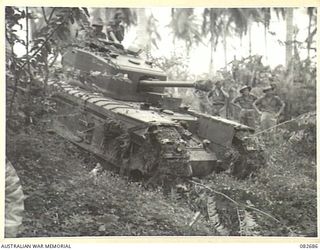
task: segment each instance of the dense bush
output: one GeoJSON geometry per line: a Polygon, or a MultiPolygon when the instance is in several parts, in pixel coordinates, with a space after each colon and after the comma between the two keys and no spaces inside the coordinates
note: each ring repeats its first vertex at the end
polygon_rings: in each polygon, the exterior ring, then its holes
{"type": "MultiPolygon", "coordinates": [[[[288,122],[266,134],[260,134],[257,139],[263,146],[267,159],[267,164],[261,168],[255,177],[240,181],[233,178],[225,174],[214,175],[203,181],[209,187],[214,190],[225,194],[239,203],[242,207],[251,204],[249,207],[244,207],[251,213],[256,225],[255,231],[259,235],[272,236],[270,235],[283,236],[316,236],[317,228],[316,220],[317,216],[316,167],[316,144],[315,140],[316,136],[316,117],[314,111],[301,116],[295,120],[288,122]],[[252,206],[272,216],[273,218],[255,210],[249,209],[252,206]]],[[[220,195],[220,200],[224,200],[225,205],[221,206],[226,210],[229,210],[227,214],[228,218],[233,218],[232,223],[226,224],[234,235],[240,234],[239,225],[234,224],[238,217],[235,209],[240,206],[229,201],[220,195]]]]}

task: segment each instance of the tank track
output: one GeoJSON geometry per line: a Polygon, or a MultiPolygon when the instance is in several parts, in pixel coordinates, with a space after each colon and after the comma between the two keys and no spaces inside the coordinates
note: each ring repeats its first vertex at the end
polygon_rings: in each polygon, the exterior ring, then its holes
{"type": "Polygon", "coordinates": [[[259,168],[263,167],[266,163],[265,157],[262,148],[257,141],[249,135],[249,137],[247,132],[239,131],[235,135],[233,139],[231,147],[226,152],[224,156],[224,162],[229,165],[229,171],[231,175],[239,179],[244,179],[255,174],[259,168]]]}
{"type": "MultiPolygon", "coordinates": [[[[81,102],[75,102],[83,96],[91,100],[96,99],[102,103],[107,103],[107,99],[97,93],[91,94],[89,92],[67,84],[62,84],[52,87],[57,89],[53,96],[57,95],[63,112],[53,116],[52,125],[53,129],[61,136],[69,140],[75,144],[95,154],[115,166],[118,166],[121,174],[130,174],[133,170],[138,170],[144,175],[151,177],[149,182],[163,182],[164,178],[173,180],[177,177],[186,177],[191,176],[192,170],[190,163],[190,158],[187,147],[191,147],[200,144],[193,141],[184,140],[186,130],[178,124],[161,124],[155,125],[144,123],[130,128],[125,122],[111,116],[107,116],[99,120],[93,118],[89,106],[82,106],[81,102]],[[91,147],[93,139],[93,130],[99,129],[101,139],[99,143],[93,142],[95,147],[91,147]],[[68,108],[64,107],[67,102],[72,103],[77,106],[68,108]],[[71,118],[70,122],[66,124],[64,118],[71,118]],[[80,126],[76,125],[79,121],[86,125],[80,126]],[[62,93],[62,97],[58,96],[62,93]]],[[[121,102],[109,101],[114,107],[119,106],[119,109],[124,108],[131,108],[128,104],[125,105],[121,102]]],[[[96,106],[101,104],[93,104],[96,106]]]]}

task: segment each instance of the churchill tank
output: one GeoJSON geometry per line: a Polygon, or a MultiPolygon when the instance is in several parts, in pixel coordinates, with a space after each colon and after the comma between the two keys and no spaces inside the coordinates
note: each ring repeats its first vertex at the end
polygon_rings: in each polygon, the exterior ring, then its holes
{"type": "Polygon", "coordinates": [[[71,47],[62,57],[63,76],[52,84],[53,91],[52,98],[55,103],[55,113],[52,120],[52,125],[55,132],[86,150],[91,152],[119,169],[119,173],[146,178],[148,182],[159,182],[167,179],[201,177],[225,171],[239,178],[244,178],[252,173],[261,165],[262,155],[261,149],[248,136],[254,129],[233,121],[198,112],[182,105],[181,98],[172,97],[165,89],[170,88],[192,88],[204,91],[209,91],[207,82],[168,81],[166,74],[151,61],[147,61],[139,55],[139,50],[135,48],[124,49],[122,45],[99,39],[95,41],[87,41],[81,45],[71,47]]]}

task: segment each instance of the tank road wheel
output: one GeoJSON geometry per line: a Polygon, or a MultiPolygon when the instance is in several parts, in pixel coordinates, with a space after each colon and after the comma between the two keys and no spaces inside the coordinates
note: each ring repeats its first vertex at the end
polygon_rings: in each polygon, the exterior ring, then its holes
{"type": "Polygon", "coordinates": [[[142,145],[134,144],[129,157],[129,162],[127,172],[127,173],[131,179],[138,181],[139,178],[139,180],[148,180],[149,176],[153,174],[152,173],[156,171],[158,163],[159,156],[159,152],[156,148],[151,145],[150,144],[148,140],[146,140],[142,145]]]}
{"type": "Polygon", "coordinates": [[[137,169],[133,169],[135,170],[131,170],[129,173],[129,176],[130,180],[134,181],[132,182],[137,182],[142,181],[144,176],[143,177],[143,173],[139,170],[137,169]]]}

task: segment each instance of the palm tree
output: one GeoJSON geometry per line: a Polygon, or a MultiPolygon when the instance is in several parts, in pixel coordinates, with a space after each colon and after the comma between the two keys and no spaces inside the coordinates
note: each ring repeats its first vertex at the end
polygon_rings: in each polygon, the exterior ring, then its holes
{"type": "MultiPolygon", "coordinates": [[[[251,54],[251,26],[253,22],[262,22],[261,13],[259,9],[251,8],[226,8],[224,9],[205,9],[203,13],[202,33],[206,35],[209,31],[210,35],[211,49],[211,58],[216,48],[219,39],[221,36],[224,50],[225,66],[227,68],[227,37],[235,34],[239,36],[241,40],[243,36],[249,31],[249,54],[251,54]]],[[[211,59],[211,64],[213,62],[211,59]]]]}
{"type": "Polygon", "coordinates": [[[308,32],[308,36],[306,40],[307,43],[308,57],[310,60],[310,53],[311,45],[313,41],[313,38],[316,33],[317,29],[316,25],[317,9],[318,8],[313,7],[309,7],[308,6],[307,11],[309,18],[308,32]],[[311,31],[311,30],[314,25],[314,28],[312,32],[311,31]]]}
{"type": "Polygon", "coordinates": [[[147,16],[144,8],[139,8],[135,10],[135,12],[137,15],[137,21],[138,25],[137,26],[136,37],[134,43],[137,46],[142,49],[146,49],[144,48],[148,47],[147,28],[146,26],[147,22],[147,16]]]}
{"type": "Polygon", "coordinates": [[[185,45],[187,50],[187,55],[189,55],[191,47],[194,43],[198,43],[202,41],[201,39],[200,26],[197,22],[197,19],[193,12],[194,10],[191,8],[181,8],[175,9],[173,8],[171,14],[172,12],[172,17],[171,21],[169,25],[172,28],[174,37],[174,44],[176,38],[185,41],[185,45]]]}
{"type": "Polygon", "coordinates": [[[146,55],[147,58],[151,58],[151,50],[153,46],[157,48],[158,50],[158,41],[162,39],[159,33],[157,28],[157,24],[158,20],[154,17],[152,13],[148,16],[145,8],[138,8],[140,9],[136,9],[137,19],[137,27],[136,38],[134,42],[134,44],[145,51],[146,55]]]}
{"type": "Polygon", "coordinates": [[[225,67],[227,67],[227,38],[230,34],[231,23],[234,21],[229,17],[231,16],[229,10],[224,8],[218,9],[214,9],[210,8],[210,9],[205,8],[203,14],[202,30],[202,34],[206,37],[209,32],[210,36],[211,51],[210,62],[210,71],[209,69],[210,75],[214,73],[213,65],[214,51],[215,53],[220,38],[222,38],[222,41],[224,52],[225,67]]]}
{"type": "Polygon", "coordinates": [[[214,54],[216,51],[219,40],[220,36],[221,37],[224,25],[221,17],[224,10],[224,9],[205,8],[203,12],[202,33],[202,35],[206,37],[209,32],[210,36],[210,58],[209,71],[209,75],[211,76],[215,73],[214,64],[214,54]]]}
{"type": "Polygon", "coordinates": [[[291,62],[293,54],[293,35],[294,31],[293,22],[293,8],[287,8],[286,11],[286,66],[288,67],[290,62],[291,62]]]}
{"type": "Polygon", "coordinates": [[[274,12],[275,11],[278,18],[279,19],[281,13],[282,18],[286,20],[286,40],[285,44],[286,48],[286,55],[285,53],[286,59],[286,64],[287,68],[289,66],[293,56],[293,37],[294,33],[293,20],[293,13],[294,9],[292,8],[274,8],[274,12]]]}
{"type": "Polygon", "coordinates": [[[270,23],[271,17],[271,8],[262,8],[260,9],[263,21],[264,29],[264,37],[265,53],[265,57],[267,63],[268,61],[268,45],[267,43],[268,39],[268,35],[270,23]]]}
{"type": "Polygon", "coordinates": [[[252,24],[255,22],[262,22],[262,16],[261,11],[257,8],[232,8],[229,10],[230,14],[229,22],[233,22],[235,26],[235,30],[237,34],[241,37],[248,32],[249,40],[248,39],[249,45],[249,55],[253,54],[252,53],[252,38],[251,34],[252,24]]]}

